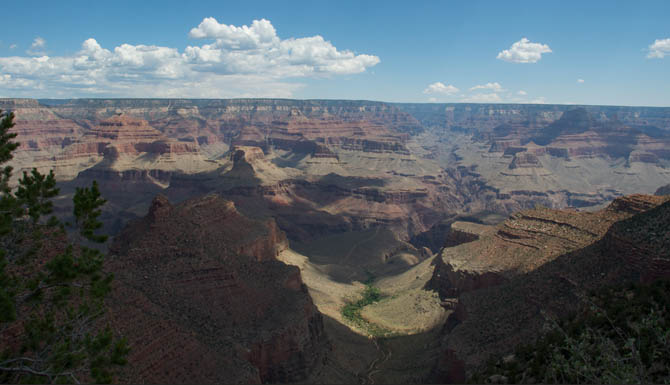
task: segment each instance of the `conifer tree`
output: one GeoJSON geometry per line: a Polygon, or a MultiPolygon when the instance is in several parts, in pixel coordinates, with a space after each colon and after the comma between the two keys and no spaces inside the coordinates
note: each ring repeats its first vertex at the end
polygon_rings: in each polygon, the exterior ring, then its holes
{"type": "Polygon", "coordinates": [[[54,383],[112,382],[115,368],[125,364],[128,348],[125,339],[118,338],[110,327],[102,324],[101,317],[104,311],[103,300],[110,290],[112,275],[102,271],[103,253],[90,245],[105,242],[107,237],[96,232],[103,225],[98,220],[100,208],[106,201],[102,199],[96,182],[89,188],[78,188],[74,196],[74,223],[70,225],[77,238],[74,242],[70,240],[64,224],[54,216],[44,219],[54,211],[51,199],[59,194],[53,171],[46,175],[33,168],[30,173],[24,172],[15,189],[10,186],[12,167],[7,165],[19,144],[12,141],[17,135],[8,131],[14,126],[14,114],[0,111],[0,229],[0,382],[54,383]]]}

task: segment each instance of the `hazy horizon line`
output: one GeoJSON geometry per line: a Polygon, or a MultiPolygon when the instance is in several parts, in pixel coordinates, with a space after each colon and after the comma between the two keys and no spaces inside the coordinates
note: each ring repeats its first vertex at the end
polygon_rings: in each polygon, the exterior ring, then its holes
{"type": "Polygon", "coordinates": [[[304,99],[298,98],[278,98],[266,97],[244,98],[171,98],[149,97],[90,97],[82,98],[78,97],[68,98],[40,98],[18,97],[0,97],[0,101],[15,100],[35,100],[41,103],[43,101],[65,101],[88,100],[163,100],[167,101],[174,100],[196,100],[207,101],[226,100],[230,101],[257,100],[272,100],[295,101],[336,101],[359,102],[366,102],[386,104],[425,105],[512,105],[539,106],[564,106],[587,107],[620,107],[643,108],[670,108],[670,105],[666,106],[654,105],[629,105],[607,104],[581,104],[559,103],[526,103],[500,102],[496,103],[468,102],[404,102],[362,99],[321,98],[308,98],[304,99]]]}

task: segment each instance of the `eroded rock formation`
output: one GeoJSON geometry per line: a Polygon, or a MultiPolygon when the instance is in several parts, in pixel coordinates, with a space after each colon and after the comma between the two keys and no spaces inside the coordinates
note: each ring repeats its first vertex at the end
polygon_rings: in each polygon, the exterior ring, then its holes
{"type": "Polygon", "coordinates": [[[486,238],[459,247],[479,245],[476,249],[483,253],[488,250],[489,254],[473,254],[471,261],[451,264],[447,261],[438,262],[433,282],[443,295],[459,298],[453,305],[455,311],[445,325],[442,356],[434,371],[437,382],[463,378],[475,368],[483,364],[492,354],[501,355],[508,354],[517,344],[529,341],[539,335],[549,316],[562,317],[577,309],[586,292],[610,284],[622,284],[628,281],[645,281],[670,277],[670,240],[667,231],[658,231],[670,227],[670,201],[665,197],[635,195],[618,199],[605,209],[595,213],[552,212],[524,212],[514,216],[486,238]],[[465,269],[465,265],[478,268],[465,269]]]}
{"type": "Polygon", "coordinates": [[[114,273],[116,290],[109,301],[110,317],[120,332],[127,337],[132,348],[124,380],[133,383],[293,382],[302,380],[324,359],[328,346],[321,317],[302,282],[299,269],[279,262],[275,257],[287,245],[285,237],[272,220],[264,221],[250,220],[239,213],[231,202],[214,195],[173,205],[162,195],[154,199],[149,212],[144,218],[134,221],[116,237],[105,269],[114,273]]]}
{"type": "Polygon", "coordinates": [[[26,99],[1,99],[0,108],[16,111],[18,140],[24,143],[17,152],[15,167],[20,170],[35,166],[44,172],[53,167],[58,178],[78,187],[96,179],[111,197],[117,217],[132,218],[142,212],[159,190],[177,201],[214,191],[233,199],[242,210],[253,207],[275,217],[292,238],[303,238],[314,229],[318,235],[330,227],[336,231],[389,224],[400,238],[408,239],[455,215],[466,215],[486,211],[508,214],[540,204],[555,208],[596,206],[629,192],[652,192],[661,184],[670,183],[670,110],[662,108],[587,106],[453,104],[392,104],[364,101],[248,99],[227,100],[141,99],[38,101],[26,99]],[[234,160],[237,150],[244,151],[249,168],[234,160]],[[113,191],[126,191],[127,199],[113,191]],[[289,210],[300,215],[282,213],[289,210]]]}

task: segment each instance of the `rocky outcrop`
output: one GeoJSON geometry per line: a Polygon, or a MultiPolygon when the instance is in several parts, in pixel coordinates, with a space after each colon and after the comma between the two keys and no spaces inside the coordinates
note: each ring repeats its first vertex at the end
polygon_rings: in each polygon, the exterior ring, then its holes
{"type": "Polygon", "coordinates": [[[168,156],[176,156],[189,153],[198,154],[198,148],[192,143],[167,138],[158,130],[150,126],[147,121],[131,117],[121,113],[107,119],[98,122],[86,132],[80,142],[89,145],[93,143],[103,150],[100,155],[106,155],[114,159],[125,156],[135,156],[144,153],[151,157],[168,156]]]}
{"type": "MultiPolygon", "coordinates": [[[[655,209],[653,205],[645,206],[638,203],[632,207],[644,212],[628,219],[617,223],[608,231],[602,242],[605,250],[614,258],[624,261],[626,268],[638,274],[641,282],[648,282],[661,278],[670,278],[670,235],[668,230],[670,223],[670,202],[667,195],[657,200],[653,200],[654,203],[665,200],[666,202],[655,209]]],[[[642,199],[638,199],[647,204],[651,203],[642,199]]]]}
{"type": "Polygon", "coordinates": [[[523,168],[531,168],[542,167],[541,163],[535,154],[528,152],[520,152],[515,154],[513,159],[509,166],[510,169],[523,168]]]}
{"type": "Polygon", "coordinates": [[[434,261],[434,272],[431,278],[426,285],[426,289],[438,292],[442,298],[457,298],[460,294],[471,291],[498,285],[506,281],[506,278],[498,272],[492,271],[479,272],[475,271],[470,271],[456,268],[449,263],[438,257],[434,261]]]}
{"type": "MultiPolygon", "coordinates": [[[[442,358],[435,367],[433,381],[443,382],[453,378],[467,377],[473,369],[479,367],[492,355],[508,355],[517,344],[532,341],[542,330],[547,321],[544,316],[563,317],[581,306],[584,293],[608,285],[670,277],[670,239],[665,231],[657,231],[670,227],[670,203],[666,197],[635,195],[615,200],[608,208],[588,215],[569,212],[563,217],[523,213],[499,229],[495,236],[501,236],[501,229],[508,240],[525,242],[529,247],[534,241],[527,235],[549,231],[556,236],[568,235],[567,240],[582,243],[581,239],[572,237],[588,229],[595,240],[574,248],[529,269],[517,264],[519,271],[511,272],[504,260],[498,267],[493,260],[488,271],[504,275],[506,279],[493,285],[480,285],[479,289],[469,291],[461,290],[456,307],[460,310],[445,325],[442,358]],[[527,218],[536,218],[529,222],[527,218]]],[[[535,243],[539,254],[552,249],[551,242],[535,243]]],[[[445,281],[453,295],[454,282],[445,281]]],[[[465,281],[460,276],[456,283],[465,281]]],[[[592,236],[584,235],[584,240],[592,236]]],[[[445,271],[446,261],[441,271],[445,271]]]]}
{"type": "Polygon", "coordinates": [[[17,140],[23,144],[17,154],[15,167],[22,169],[36,167],[44,172],[53,168],[59,180],[71,180],[84,170],[95,167],[118,172],[143,170],[150,172],[159,170],[163,172],[191,172],[212,169],[212,165],[207,163],[202,157],[196,144],[170,138],[151,126],[146,120],[136,118],[122,112],[114,113],[108,117],[96,116],[89,120],[80,119],[74,115],[72,120],[59,115],[56,108],[43,105],[33,100],[0,100],[0,107],[10,108],[16,114],[16,124],[17,140]]]}
{"type": "Polygon", "coordinates": [[[593,243],[603,236],[611,224],[625,216],[649,208],[632,197],[625,200],[616,200],[611,209],[598,213],[558,210],[539,207],[514,214],[501,224],[481,231],[476,241],[444,249],[436,260],[435,272],[428,287],[437,291],[444,297],[458,297],[461,293],[501,283],[515,276],[532,271],[561,255],[593,243]]]}
{"type": "Polygon", "coordinates": [[[408,138],[407,133],[400,133],[390,130],[383,124],[370,120],[352,120],[328,114],[317,118],[307,116],[297,108],[293,108],[287,116],[277,116],[278,120],[274,120],[268,125],[250,125],[243,128],[233,142],[234,145],[256,146],[266,149],[270,146],[279,149],[301,153],[319,154],[319,157],[332,153],[331,147],[352,151],[382,153],[386,152],[402,154],[410,154],[404,145],[408,138]]]}
{"type": "Polygon", "coordinates": [[[670,195],[670,185],[666,185],[660,187],[656,190],[655,195],[670,195]]]}
{"type": "Polygon", "coordinates": [[[131,383],[148,382],[182,383],[241,382],[295,382],[305,379],[314,367],[322,362],[328,348],[321,317],[302,282],[299,269],[279,262],[275,257],[287,244],[285,237],[272,220],[262,221],[248,219],[239,213],[232,202],[213,195],[172,205],[166,197],[158,195],[154,200],[146,217],[133,222],[116,237],[105,270],[115,273],[117,289],[109,302],[111,316],[131,345],[129,364],[124,380],[131,383]]]}
{"type": "Polygon", "coordinates": [[[659,163],[659,158],[656,154],[648,152],[638,151],[632,151],[629,157],[628,161],[631,163],[637,162],[642,163],[646,163],[655,164],[659,163]]]}
{"type": "MultiPolygon", "coordinates": [[[[441,253],[442,264],[437,265],[446,268],[444,277],[457,276],[456,272],[462,272],[464,276],[483,274],[491,272],[509,279],[520,274],[530,272],[564,254],[587,246],[601,239],[614,223],[657,206],[664,199],[637,194],[615,199],[607,208],[597,212],[588,212],[565,209],[561,210],[540,207],[515,213],[502,223],[494,227],[484,227],[469,231],[478,233],[476,241],[445,249],[441,253]]],[[[468,287],[472,285],[452,282],[447,287],[468,287]]],[[[459,227],[471,227],[477,225],[464,223],[459,227]]],[[[434,289],[441,290],[439,285],[432,285],[434,289]]],[[[435,275],[442,274],[437,267],[435,275]]]]}
{"type": "Polygon", "coordinates": [[[438,223],[432,226],[429,230],[416,235],[410,239],[410,243],[417,247],[427,247],[434,253],[439,253],[443,247],[453,247],[479,239],[481,235],[485,233],[487,226],[470,222],[466,222],[450,219],[438,223]]]}
{"type": "Polygon", "coordinates": [[[521,141],[518,139],[491,139],[491,145],[488,152],[502,152],[507,154],[513,150],[508,149],[515,149],[520,147],[521,141]]]}

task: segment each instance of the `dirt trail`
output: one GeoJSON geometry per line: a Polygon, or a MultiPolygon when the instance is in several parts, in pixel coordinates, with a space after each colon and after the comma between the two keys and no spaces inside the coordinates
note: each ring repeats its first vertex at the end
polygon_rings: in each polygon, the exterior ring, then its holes
{"type": "Polygon", "coordinates": [[[350,258],[353,252],[356,248],[357,247],[363,243],[367,242],[375,238],[378,234],[381,227],[377,226],[374,234],[371,236],[355,243],[350,249],[343,259],[343,261],[348,261],[350,258]]]}
{"type": "Polygon", "coordinates": [[[373,376],[383,369],[378,368],[389,359],[392,355],[392,351],[382,342],[377,338],[373,338],[372,340],[379,354],[377,358],[371,362],[366,371],[362,379],[362,384],[374,384],[375,382],[373,376]]]}

